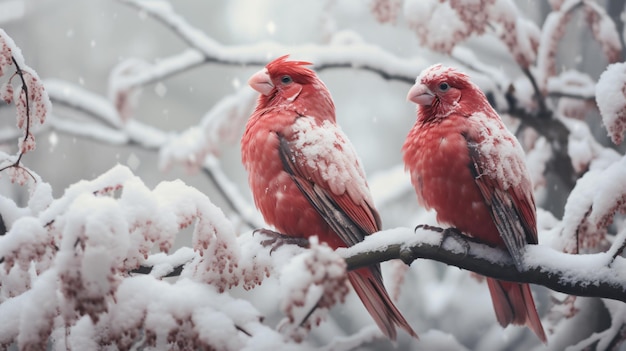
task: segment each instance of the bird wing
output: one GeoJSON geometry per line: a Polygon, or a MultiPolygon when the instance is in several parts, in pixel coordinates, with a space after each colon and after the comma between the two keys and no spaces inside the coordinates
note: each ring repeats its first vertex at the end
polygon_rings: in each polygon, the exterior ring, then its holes
{"type": "MultiPolygon", "coordinates": [[[[490,211],[491,216],[518,270],[522,270],[522,255],[526,244],[538,244],[536,226],[535,205],[528,179],[524,178],[523,182],[517,186],[503,186],[503,182],[485,171],[487,167],[485,157],[481,153],[480,144],[465,134],[471,161],[469,167],[476,183],[490,211]]],[[[499,159],[500,162],[517,164],[506,164],[501,168],[524,170],[523,159],[510,157],[499,159]]]]}
{"type": "Polygon", "coordinates": [[[360,166],[358,158],[347,138],[335,124],[327,121],[320,124],[310,117],[297,118],[290,136],[279,135],[279,152],[284,169],[312,205],[347,246],[351,246],[363,240],[364,236],[380,230],[381,226],[379,216],[373,205],[362,168],[360,166]]]}

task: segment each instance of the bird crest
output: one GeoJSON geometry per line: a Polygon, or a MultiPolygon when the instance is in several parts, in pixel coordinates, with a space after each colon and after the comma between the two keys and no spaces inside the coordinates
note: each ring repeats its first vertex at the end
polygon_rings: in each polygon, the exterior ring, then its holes
{"type": "Polygon", "coordinates": [[[447,82],[452,86],[461,87],[466,85],[471,84],[469,78],[466,74],[459,71],[454,68],[445,66],[441,64],[437,64],[426,69],[417,77],[416,82],[428,85],[431,85],[432,83],[447,82]]]}
{"type": "Polygon", "coordinates": [[[268,73],[271,77],[276,77],[282,75],[288,75],[293,77],[295,81],[311,79],[315,77],[315,72],[304,66],[311,66],[312,63],[304,61],[288,61],[289,54],[279,57],[268,64],[266,66],[268,73]]]}

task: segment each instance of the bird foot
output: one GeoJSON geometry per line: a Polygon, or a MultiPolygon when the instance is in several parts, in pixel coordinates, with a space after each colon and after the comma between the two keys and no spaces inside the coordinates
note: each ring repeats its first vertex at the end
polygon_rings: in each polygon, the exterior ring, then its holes
{"type": "Polygon", "coordinates": [[[447,239],[451,238],[455,240],[460,243],[464,250],[464,254],[462,259],[465,259],[469,253],[470,247],[469,241],[471,241],[470,237],[464,234],[458,229],[454,227],[449,227],[442,230],[442,238],[439,244],[439,249],[443,248],[443,245],[447,239]]]}
{"type": "Polygon", "coordinates": [[[257,229],[253,231],[253,235],[259,233],[264,235],[268,237],[268,239],[263,240],[259,243],[264,247],[271,247],[270,254],[274,252],[277,249],[286,244],[292,245],[296,245],[304,248],[308,248],[310,244],[307,238],[289,236],[272,230],[261,228],[263,229],[257,229]]]}
{"type": "Polygon", "coordinates": [[[414,229],[414,232],[418,230],[418,229],[422,229],[436,232],[441,233],[445,230],[444,229],[440,227],[430,225],[426,224],[419,224],[421,225],[417,225],[414,229]]]}

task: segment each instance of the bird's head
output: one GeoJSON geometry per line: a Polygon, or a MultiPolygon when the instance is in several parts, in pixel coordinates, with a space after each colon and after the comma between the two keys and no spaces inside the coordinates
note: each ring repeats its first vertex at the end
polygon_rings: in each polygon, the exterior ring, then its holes
{"type": "Polygon", "coordinates": [[[286,104],[302,107],[308,103],[327,104],[334,113],[334,106],[330,94],[325,86],[313,70],[307,68],[311,63],[303,61],[287,61],[289,54],[278,58],[267,64],[265,68],[256,73],[249,79],[248,83],[254,90],[258,91],[261,95],[259,99],[259,107],[268,107],[286,104]]]}
{"type": "Polygon", "coordinates": [[[466,109],[466,105],[477,100],[476,94],[482,95],[481,101],[486,99],[480,90],[472,83],[467,75],[458,71],[454,68],[442,66],[441,64],[437,64],[426,69],[417,77],[415,85],[408,91],[407,100],[417,103],[420,113],[420,117],[427,121],[443,119],[454,112],[460,112],[466,109]]]}

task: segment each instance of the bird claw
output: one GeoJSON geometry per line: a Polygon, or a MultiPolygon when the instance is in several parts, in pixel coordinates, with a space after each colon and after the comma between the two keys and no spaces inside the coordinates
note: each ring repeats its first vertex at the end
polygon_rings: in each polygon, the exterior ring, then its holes
{"type": "Polygon", "coordinates": [[[454,227],[451,227],[443,229],[443,228],[426,224],[421,224],[414,227],[414,232],[420,229],[432,231],[442,234],[442,238],[439,244],[438,249],[442,249],[445,242],[448,238],[453,238],[462,245],[465,251],[462,259],[465,259],[469,253],[470,247],[469,241],[471,241],[471,237],[464,234],[458,229],[454,227]]]}
{"type": "Polygon", "coordinates": [[[439,233],[441,233],[445,230],[443,228],[430,225],[426,224],[419,224],[421,225],[417,225],[414,229],[414,233],[415,232],[419,229],[422,229],[432,231],[439,233]]]}
{"type": "Polygon", "coordinates": [[[270,255],[276,250],[282,246],[286,244],[295,245],[305,248],[309,248],[309,242],[307,238],[289,236],[272,230],[261,228],[263,229],[257,229],[253,231],[253,235],[259,233],[269,237],[269,238],[261,241],[260,244],[264,247],[271,247],[270,251],[270,255]]]}
{"type": "Polygon", "coordinates": [[[459,242],[464,249],[464,254],[462,259],[464,259],[469,255],[470,246],[469,242],[471,238],[464,234],[458,229],[454,227],[449,227],[442,230],[442,238],[439,244],[439,249],[443,248],[443,245],[448,238],[452,238],[459,242]]]}

